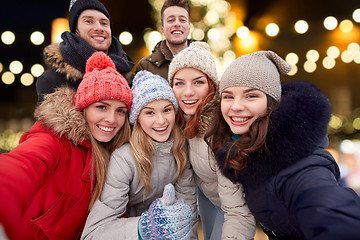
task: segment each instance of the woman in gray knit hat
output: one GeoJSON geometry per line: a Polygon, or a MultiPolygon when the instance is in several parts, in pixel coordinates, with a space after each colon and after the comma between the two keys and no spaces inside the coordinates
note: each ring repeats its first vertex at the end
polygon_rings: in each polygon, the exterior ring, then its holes
{"type": "Polygon", "coordinates": [[[327,126],[331,116],[330,100],[316,87],[310,83],[299,81],[280,84],[280,74],[288,73],[292,67],[272,51],[261,51],[242,56],[235,60],[225,71],[220,82],[220,91],[221,103],[211,129],[205,136],[215,156],[217,163],[223,174],[233,182],[241,183],[244,187],[246,200],[251,211],[270,240],[281,239],[315,239],[319,240],[344,239],[360,239],[360,199],[352,189],[344,188],[339,185],[339,168],[331,154],[324,149],[328,145],[327,126]]]}
{"type": "Polygon", "coordinates": [[[255,232],[255,223],[254,218],[250,212],[243,196],[243,190],[241,184],[234,184],[223,176],[216,166],[214,157],[209,154],[209,149],[203,138],[204,134],[207,130],[213,120],[213,116],[219,101],[217,92],[218,86],[218,80],[215,60],[211,54],[209,45],[204,42],[192,42],[189,47],[181,51],[172,61],[169,68],[169,80],[179,104],[180,109],[177,117],[177,121],[182,127],[189,146],[188,150],[189,160],[193,168],[198,191],[198,204],[203,231],[204,239],[214,240],[223,239],[253,239],[255,232]]]}

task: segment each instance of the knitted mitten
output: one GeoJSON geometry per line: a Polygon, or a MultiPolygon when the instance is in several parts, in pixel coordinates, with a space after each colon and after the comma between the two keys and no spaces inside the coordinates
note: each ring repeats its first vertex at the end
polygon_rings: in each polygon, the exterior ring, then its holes
{"type": "Polygon", "coordinates": [[[189,239],[190,235],[191,224],[192,214],[192,208],[186,201],[182,200],[176,200],[174,186],[171,184],[169,184],[164,187],[163,197],[155,200],[150,206],[148,211],[144,212],[141,216],[139,223],[140,228],[142,236],[144,240],[151,239],[171,239],[178,240],[189,239]]]}

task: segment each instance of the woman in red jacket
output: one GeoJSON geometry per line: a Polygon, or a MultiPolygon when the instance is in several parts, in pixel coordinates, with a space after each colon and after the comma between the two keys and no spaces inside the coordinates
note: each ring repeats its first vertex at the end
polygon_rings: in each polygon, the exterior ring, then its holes
{"type": "Polygon", "coordinates": [[[72,88],[62,88],[47,96],[35,111],[36,122],[31,129],[22,135],[19,145],[9,153],[0,154],[0,223],[10,239],[78,239],[84,226],[89,209],[100,194],[105,178],[106,170],[111,152],[128,140],[130,133],[130,128],[127,116],[131,106],[132,96],[131,91],[125,79],[115,70],[115,65],[109,57],[103,52],[96,52],[89,59],[86,66],[86,73],[76,93],[72,88]]]}

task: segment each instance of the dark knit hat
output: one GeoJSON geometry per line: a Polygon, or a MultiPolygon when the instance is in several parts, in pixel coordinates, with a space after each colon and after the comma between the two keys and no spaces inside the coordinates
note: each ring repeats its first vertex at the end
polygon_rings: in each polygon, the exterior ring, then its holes
{"type": "Polygon", "coordinates": [[[127,106],[129,112],[130,112],[132,100],[132,92],[125,78],[121,74],[116,71],[114,62],[112,61],[110,57],[103,52],[99,51],[94,53],[88,60],[86,66],[86,72],[83,79],[80,84],[77,90],[74,101],[75,105],[80,111],[91,104],[103,100],[111,100],[116,99],[124,102],[127,106]]]}
{"type": "Polygon", "coordinates": [[[110,15],[105,6],[100,2],[96,0],[72,0],[70,1],[69,14],[69,23],[70,31],[74,33],[75,33],[77,26],[77,22],[80,15],[84,10],[91,9],[97,10],[101,12],[108,18],[110,22],[110,27],[112,31],[112,24],[111,20],[110,15]]]}
{"type": "Polygon", "coordinates": [[[262,91],[272,97],[277,101],[280,101],[281,95],[281,91],[280,74],[287,74],[293,67],[272,51],[259,51],[253,53],[241,56],[232,62],[224,72],[221,78],[219,89],[220,95],[225,88],[236,86],[243,86],[252,87],[262,91]]]}

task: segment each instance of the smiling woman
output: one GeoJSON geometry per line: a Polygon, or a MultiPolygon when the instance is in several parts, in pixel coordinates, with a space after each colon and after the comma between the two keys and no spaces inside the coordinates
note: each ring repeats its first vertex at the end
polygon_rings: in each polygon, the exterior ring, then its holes
{"type": "Polygon", "coordinates": [[[115,69],[115,65],[104,52],[96,52],[89,59],[84,77],[76,93],[72,88],[64,87],[51,94],[47,95],[44,100],[36,109],[35,115],[38,120],[29,131],[25,132],[21,137],[19,145],[9,153],[0,155],[0,193],[8,197],[0,199],[0,225],[4,226],[6,233],[10,239],[78,239],[85,223],[88,211],[99,196],[105,181],[105,174],[111,154],[115,149],[130,139],[130,129],[127,114],[131,106],[132,96],[130,88],[124,78],[115,69]]]}

